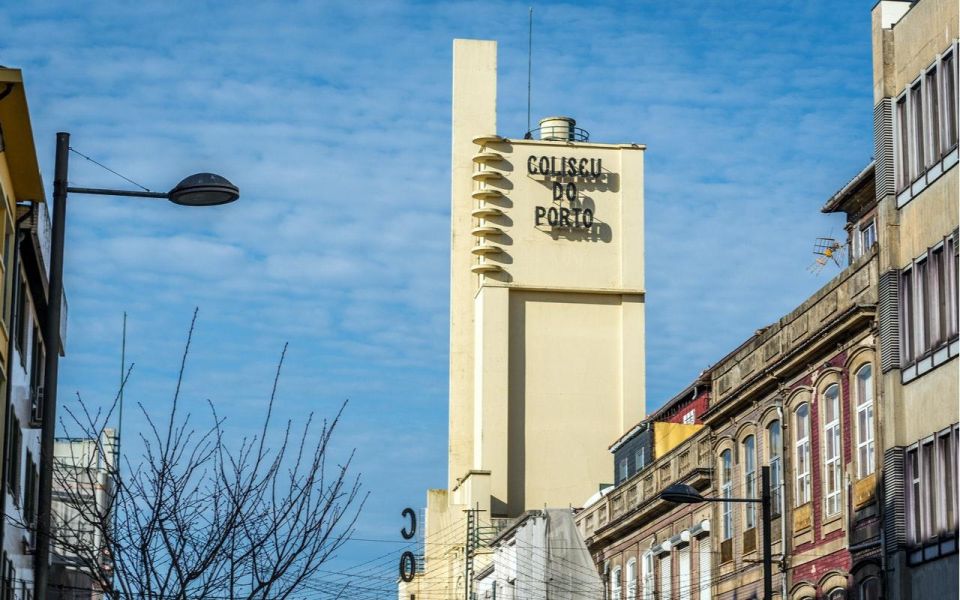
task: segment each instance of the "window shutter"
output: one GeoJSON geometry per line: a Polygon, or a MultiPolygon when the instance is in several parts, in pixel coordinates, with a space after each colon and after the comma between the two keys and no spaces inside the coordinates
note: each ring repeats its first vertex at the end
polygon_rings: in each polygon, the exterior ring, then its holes
{"type": "Polygon", "coordinates": [[[893,102],[891,98],[884,98],[874,108],[875,171],[876,185],[876,198],[879,202],[884,196],[894,193],[893,119],[892,118],[893,110],[892,106],[893,102]]]}
{"type": "Polygon", "coordinates": [[[906,529],[905,512],[904,451],[904,447],[894,447],[887,450],[884,455],[884,473],[883,477],[884,493],[884,519],[885,541],[888,554],[895,553],[904,542],[906,529]]]}
{"type": "Polygon", "coordinates": [[[892,369],[900,367],[900,341],[899,318],[899,287],[900,271],[896,269],[884,272],[879,279],[879,321],[880,355],[881,370],[885,373],[892,369]]]}

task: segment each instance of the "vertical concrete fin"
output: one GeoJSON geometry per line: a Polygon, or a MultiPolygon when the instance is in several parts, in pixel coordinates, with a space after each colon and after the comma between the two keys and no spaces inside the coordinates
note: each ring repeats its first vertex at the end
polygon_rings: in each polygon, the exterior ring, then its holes
{"type": "Polygon", "coordinates": [[[474,382],[474,295],[478,276],[471,272],[472,256],[471,216],[473,183],[470,174],[473,168],[472,157],[479,149],[472,143],[475,136],[496,133],[496,98],[497,52],[496,41],[454,40],[453,51],[451,198],[451,275],[450,330],[449,446],[448,482],[451,488],[455,487],[456,480],[472,468],[474,416],[473,394],[474,382]]]}

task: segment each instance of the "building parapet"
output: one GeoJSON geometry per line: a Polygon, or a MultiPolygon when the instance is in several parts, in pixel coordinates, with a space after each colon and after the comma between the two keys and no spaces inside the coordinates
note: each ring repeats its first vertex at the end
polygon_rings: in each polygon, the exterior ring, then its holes
{"type": "Polygon", "coordinates": [[[708,414],[714,413],[726,401],[748,386],[761,384],[762,375],[769,375],[802,355],[816,340],[822,340],[828,335],[836,335],[843,331],[847,322],[872,316],[877,303],[877,285],[879,277],[878,247],[874,245],[871,250],[860,257],[799,306],[773,324],[761,330],[713,367],[714,389],[708,414]]]}
{"type": "Polygon", "coordinates": [[[659,498],[659,494],[669,485],[679,482],[686,483],[702,491],[710,487],[712,474],[710,454],[712,446],[708,430],[702,429],[695,435],[689,437],[645,468],[621,483],[618,487],[578,513],[576,520],[578,529],[591,548],[602,539],[617,535],[622,527],[646,522],[672,509],[674,505],[659,498]]]}

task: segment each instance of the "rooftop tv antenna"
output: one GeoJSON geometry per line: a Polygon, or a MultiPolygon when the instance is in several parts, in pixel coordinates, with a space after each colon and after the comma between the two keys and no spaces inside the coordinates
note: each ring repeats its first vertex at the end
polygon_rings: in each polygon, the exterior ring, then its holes
{"type": "Polygon", "coordinates": [[[817,275],[831,262],[838,267],[843,268],[842,261],[846,253],[846,249],[847,244],[832,237],[818,237],[815,242],[813,251],[815,256],[814,263],[807,268],[812,274],[817,275]]]}
{"type": "Polygon", "coordinates": [[[531,132],[531,93],[532,71],[532,26],[533,6],[529,7],[528,30],[528,78],[527,111],[527,132],[531,132]]]}

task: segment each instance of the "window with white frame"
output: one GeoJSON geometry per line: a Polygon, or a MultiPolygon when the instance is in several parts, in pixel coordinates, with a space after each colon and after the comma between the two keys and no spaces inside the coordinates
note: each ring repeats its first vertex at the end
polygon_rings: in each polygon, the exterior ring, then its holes
{"type": "Polygon", "coordinates": [[[679,547],[677,552],[678,574],[678,600],[690,600],[692,596],[691,591],[691,549],[689,543],[679,547]]]}
{"type": "Polygon", "coordinates": [[[643,600],[655,600],[655,582],[654,573],[653,554],[650,552],[645,552],[642,558],[641,572],[642,586],[642,596],[643,600]]]}
{"type": "Polygon", "coordinates": [[[954,535],[957,529],[958,500],[957,493],[957,460],[958,426],[955,425],[908,448],[905,457],[905,481],[906,485],[905,506],[907,517],[907,536],[910,543],[919,544],[943,536],[954,535]]]}
{"type": "Polygon", "coordinates": [[[858,479],[868,476],[875,471],[874,414],[872,365],[866,364],[856,372],[856,405],[857,475],[858,479]]]}
{"type": "Polygon", "coordinates": [[[771,500],[773,513],[778,515],[783,514],[783,479],[781,426],[779,420],[774,420],[767,427],[767,433],[768,455],[770,470],[771,500]]]}
{"type": "Polygon", "coordinates": [[[611,571],[610,578],[611,600],[621,600],[622,582],[622,577],[621,567],[617,566],[611,571]]]}
{"type": "Polygon", "coordinates": [[[699,578],[699,596],[700,600],[710,600],[710,596],[712,580],[711,570],[712,564],[712,553],[709,536],[703,536],[698,541],[698,550],[699,558],[698,562],[699,578]]]}
{"type": "MultiPolygon", "coordinates": [[[[756,498],[756,443],[754,435],[750,435],[744,439],[743,443],[745,494],[747,498],[756,498]]],[[[755,527],[756,523],[756,508],[754,503],[745,503],[746,517],[744,526],[748,529],[755,527]]]]}
{"type": "Polygon", "coordinates": [[[924,158],[924,114],[922,98],[922,86],[920,80],[909,88],[910,116],[910,123],[909,128],[911,133],[910,148],[910,178],[913,182],[926,171],[926,165],[924,158]]]}
{"type": "Polygon", "coordinates": [[[924,74],[924,87],[926,92],[924,96],[924,111],[929,121],[926,125],[927,133],[925,137],[925,149],[924,153],[927,158],[925,167],[929,168],[939,161],[941,152],[940,138],[941,134],[940,123],[940,114],[938,108],[939,90],[936,64],[924,74]]]}
{"type": "Polygon", "coordinates": [[[646,447],[641,447],[635,451],[635,471],[638,472],[642,470],[646,464],[646,447]]]}
{"type": "Polygon", "coordinates": [[[695,410],[691,410],[683,415],[682,422],[685,424],[695,424],[695,410]]]}
{"type": "Polygon", "coordinates": [[[672,597],[672,555],[668,552],[661,555],[659,562],[660,564],[660,582],[658,598],[664,599],[668,599],[672,597]]]}
{"type": "MultiPolygon", "coordinates": [[[[904,191],[914,182],[922,178],[929,169],[936,168],[941,160],[956,148],[958,139],[957,120],[957,100],[956,45],[944,52],[908,86],[896,100],[895,111],[895,134],[896,188],[898,192],[904,191]]],[[[941,171],[937,170],[933,173],[938,176],[941,171]]]]}
{"type": "Polygon", "coordinates": [[[876,223],[875,219],[872,219],[867,222],[861,224],[858,228],[854,246],[854,258],[857,258],[869,250],[877,242],[876,223]]]}
{"type": "Polygon", "coordinates": [[[825,501],[826,515],[831,516],[839,514],[841,507],[841,485],[840,410],[839,385],[833,383],[823,393],[824,449],[824,481],[826,493],[825,501]]]}
{"type": "Polygon", "coordinates": [[[795,430],[796,488],[796,505],[800,506],[810,501],[811,495],[811,489],[810,474],[811,470],[810,435],[810,411],[808,403],[803,403],[795,410],[795,430]]]}
{"type": "MultiPolygon", "coordinates": [[[[732,452],[728,449],[721,452],[721,495],[724,499],[733,497],[732,490],[732,452]]],[[[725,540],[731,539],[733,535],[732,506],[732,502],[722,502],[722,539],[725,540]]]]}
{"type": "Polygon", "coordinates": [[[957,313],[957,250],[952,235],[946,237],[901,270],[900,281],[900,308],[901,346],[903,365],[909,365],[926,357],[958,336],[957,313]]]}
{"type": "Polygon", "coordinates": [[[941,113],[941,136],[943,149],[948,151],[958,144],[957,103],[957,72],[956,49],[947,52],[941,57],[939,65],[940,71],[940,82],[941,100],[939,104],[941,113]]]}
{"type": "Polygon", "coordinates": [[[626,457],[625,457],[620,460],[619,465],[619,479],[618,483],[623,481],[628,478],[628,461],[626,457]]]}
{"type": "Polygon", "coordinates": [[[630,558],[627,563],[626,568],[627,575],[626,579],[627,583],[627,593],[626,595],[628,600],[635,600],[637,596],[637,562],[635,558],[630,558]]]}

